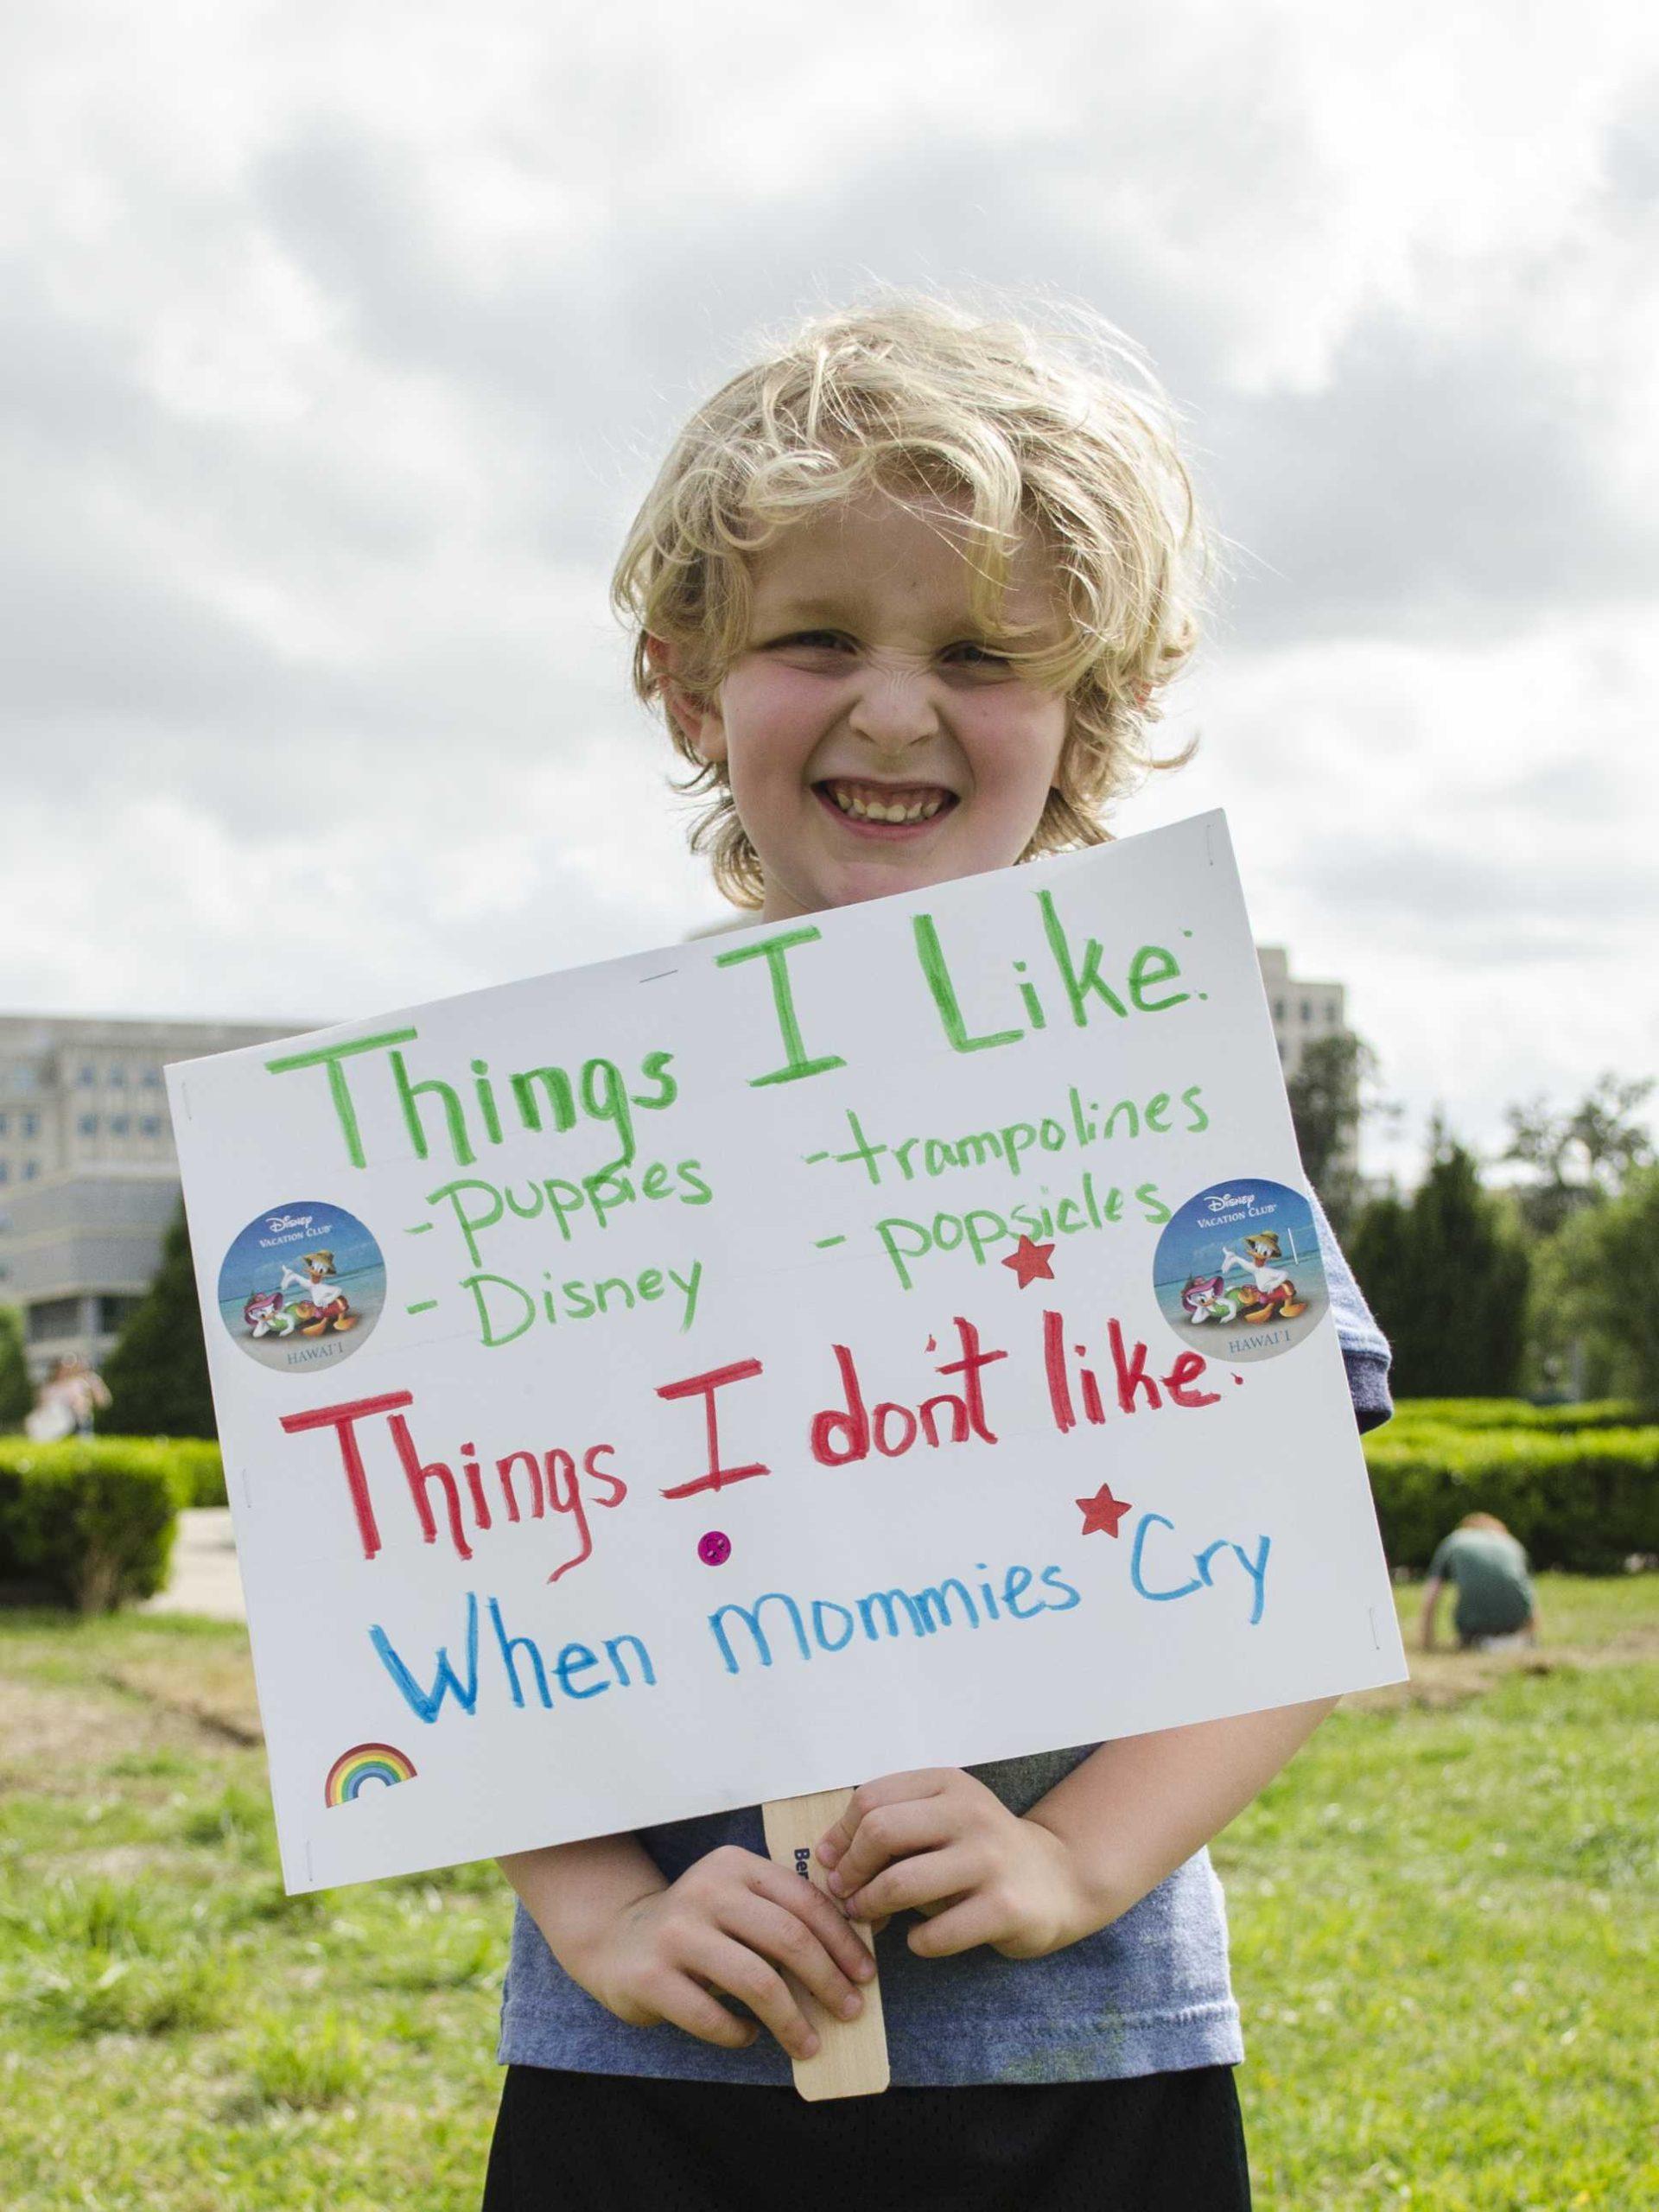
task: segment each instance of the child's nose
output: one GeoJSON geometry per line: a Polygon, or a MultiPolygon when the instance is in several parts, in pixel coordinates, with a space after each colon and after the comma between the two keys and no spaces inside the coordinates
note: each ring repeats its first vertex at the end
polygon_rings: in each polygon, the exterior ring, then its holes
{"type": "Polygon", "coordinates": [[[898,753],[938,733],[940,722],[929,671],[925,667],[903,668],[890,665],[869,667],[848,716],[850,729],[880,749],[898,753]]]}

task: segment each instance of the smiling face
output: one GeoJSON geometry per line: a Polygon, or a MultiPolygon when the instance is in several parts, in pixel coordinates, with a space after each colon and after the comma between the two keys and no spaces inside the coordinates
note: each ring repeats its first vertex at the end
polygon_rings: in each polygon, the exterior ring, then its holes
{"type": "MultiPolygon", "coordinates": [[[[998,654],[971,612],[969,566],[950,509],[937,503],[920,512],[874,490],[855,502],[821,510],[785,531],[753,560],[753,610],[747,641],[725,677],[713,709],[700,709],[673,690],[669,701],[703,758],[724,762],[735,805],[765,874],[764,920],[785,918],[1010,865],[1030,844],[1055,779],[1068,721],[1065,700],[1028,682],[998,654]]],[[[1056,638],[1050,566],[1033,541],[1014,560],[1001,613],[1007,623],[1044,625],[1020,639],[1026,647],[1056,638]]]]}

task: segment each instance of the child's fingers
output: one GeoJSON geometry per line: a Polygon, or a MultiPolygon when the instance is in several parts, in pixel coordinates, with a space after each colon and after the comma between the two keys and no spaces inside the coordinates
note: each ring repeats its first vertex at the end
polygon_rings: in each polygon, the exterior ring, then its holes
{"type": "Polygon", "coordinates": [[[743,1890],[780,1908],[815,1937],[842,1972],[855,1981],[869,1980],[874,1970],[868,1948],[836,1904],[813,1884],[772,1863],[756,1859],[743,1890]]]}
{"type": "MultiPolygon", "coordinates": [[[[850,2018],[861,2010],[863,2001],[853,1981],[805,1922],[764,1897],[752,1893],[734,1902],[721,1922],[728,1934],[792,1975],[833,2015],[850,2018]]],[[[836,1913],[842,1936],[849,1936],[868,1968],[868,1954],[857,1933],[836,1913]]]]}
{"type": "Polygon", "coordinates": [[[959,1770],[925,1770],[905,1771],[859,1785],[842,1817],[828,1829],[815,1848],[821,1864],[832,1868],[852,1841],[861,1822],[874,1809],[899,1802],[934,1797],[941,1794],[961,1774],[959,1770]]]}
{"type": "Polygon", "coordinates": [[[753,1949],[718,1930],[710,1929],[691,1948],[686,1962],[695,1974],[746,2005],[792,2056],[804,2058],[814,2055],[820,2043],[779,1973],[753,1949]]]}
{"type": "Polygon", "coordinates": [[[652,1992],[652,2005],[658,2017],[703,2041],[730,2050],[747,2049],[760,2032],[754,2023],[741,2020],[690,1975],[680,1972],[667,1979],[652,1992]]]}
{"type": "Polygon", "coordinates": [[[892,1862],[913,1853],[940,1847],[954,1840],[958,1831],[947,1801],[940,1796],[880,1805],[865,1815],[829,1877],[830,1887],[836,1896],[850,1898],[892,1862]]]}
{"type": "Polygon", "coordinates": [[[983,1944],[997,1942],[1007,1931],[1007,1915],[996,1897],[982,1891],[959,1898],[911,1930],[907,1940],[911,1951],[919,1957],[939,1957],[953,1955],[983,1944]]]}
{"type": "Polygon", "coordinates": [[[894,1862],[846,1901],[849,1911],[857,1919],[867,1920],[906,1910],[922,1910],[975,1887],[981,1872],[979,1861],[965,1846],[955,1846],[912,1855],[894,1862]]]}

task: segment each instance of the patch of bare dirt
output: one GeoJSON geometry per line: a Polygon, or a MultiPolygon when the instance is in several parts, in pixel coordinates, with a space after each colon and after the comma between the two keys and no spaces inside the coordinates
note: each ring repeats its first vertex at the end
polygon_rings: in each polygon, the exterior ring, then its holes
{"type": "Polygon", "coordinates": [[[83,1880],[103,1878],[126,1885],[141,1874],[152,1873],[163,1867],[175,1878],[181,1868],[189,1869],[193,1863],[174,1846],[129,1843],[97,1851],[80,1851],[46,1862],[83,1880]]]}
{"type": "Polygon", "coordinates": [[[1659,1623],[1634,1624],[1603,1643],[1592,1645],[1548,1643],[1514,1652],[1484,1652],[1444,1649],[1427,1653],[1408,1649],[1410,1681],[1352,1694],[1344,1699],[1344,1706],[1363,1711],[1391,1711],[1411,1707],[1443,1711],[1484,1695],[1515,1674],[1541,1675],[1629,1665],[1659,1659],[1659,1623]]]}
{"type": "Polygon", "coordinates": [[[121,1758],[168,1751],[199,1755],[207,1745],[257,1746],[262,1741],[250,1662],[245,1648],[215,1649],[187,1642],[137,1655],[102,1669],[87,1681],[70,1686],[0,1675],[0,1786],[72,1795],[84,1786],[86,1771],[121,1758]]]}
{"type": "Polygon", "coordinates": [[[59,1787],[78,1795],[86,1770],[124,1755],[167,1750],[200,1751],[200,1727],[186,1716],[134,1698],[77,1688],[30,1683],[0,1675],[0,1787],[22,1787],[49,1792],[59,1787]]]}
{"type": "Polygon", "coordinates": [[[264,1743],[250,1660],[245,1648],[205,1648],[188,1643],[175,1647],[168,1645],[125,1660],[103,1671],[99,1679],[116,1690],[151,1703],[194,1725],[207,1734],[247,1747],[264,1743]]]}

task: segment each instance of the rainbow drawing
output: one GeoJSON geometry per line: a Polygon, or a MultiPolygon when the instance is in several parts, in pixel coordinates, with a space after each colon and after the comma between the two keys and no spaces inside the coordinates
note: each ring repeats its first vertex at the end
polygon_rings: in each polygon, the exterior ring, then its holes
{"type": "Polygon", "coordinates": [[[325,1802],[332,1808],[355,1799],[367,1783],[391,1786],[414,1777],[417,1770],[405,1753],[385,1743],[364,1743],[342,1753],[329,1770],[325,1788],[325,1802]]]}

